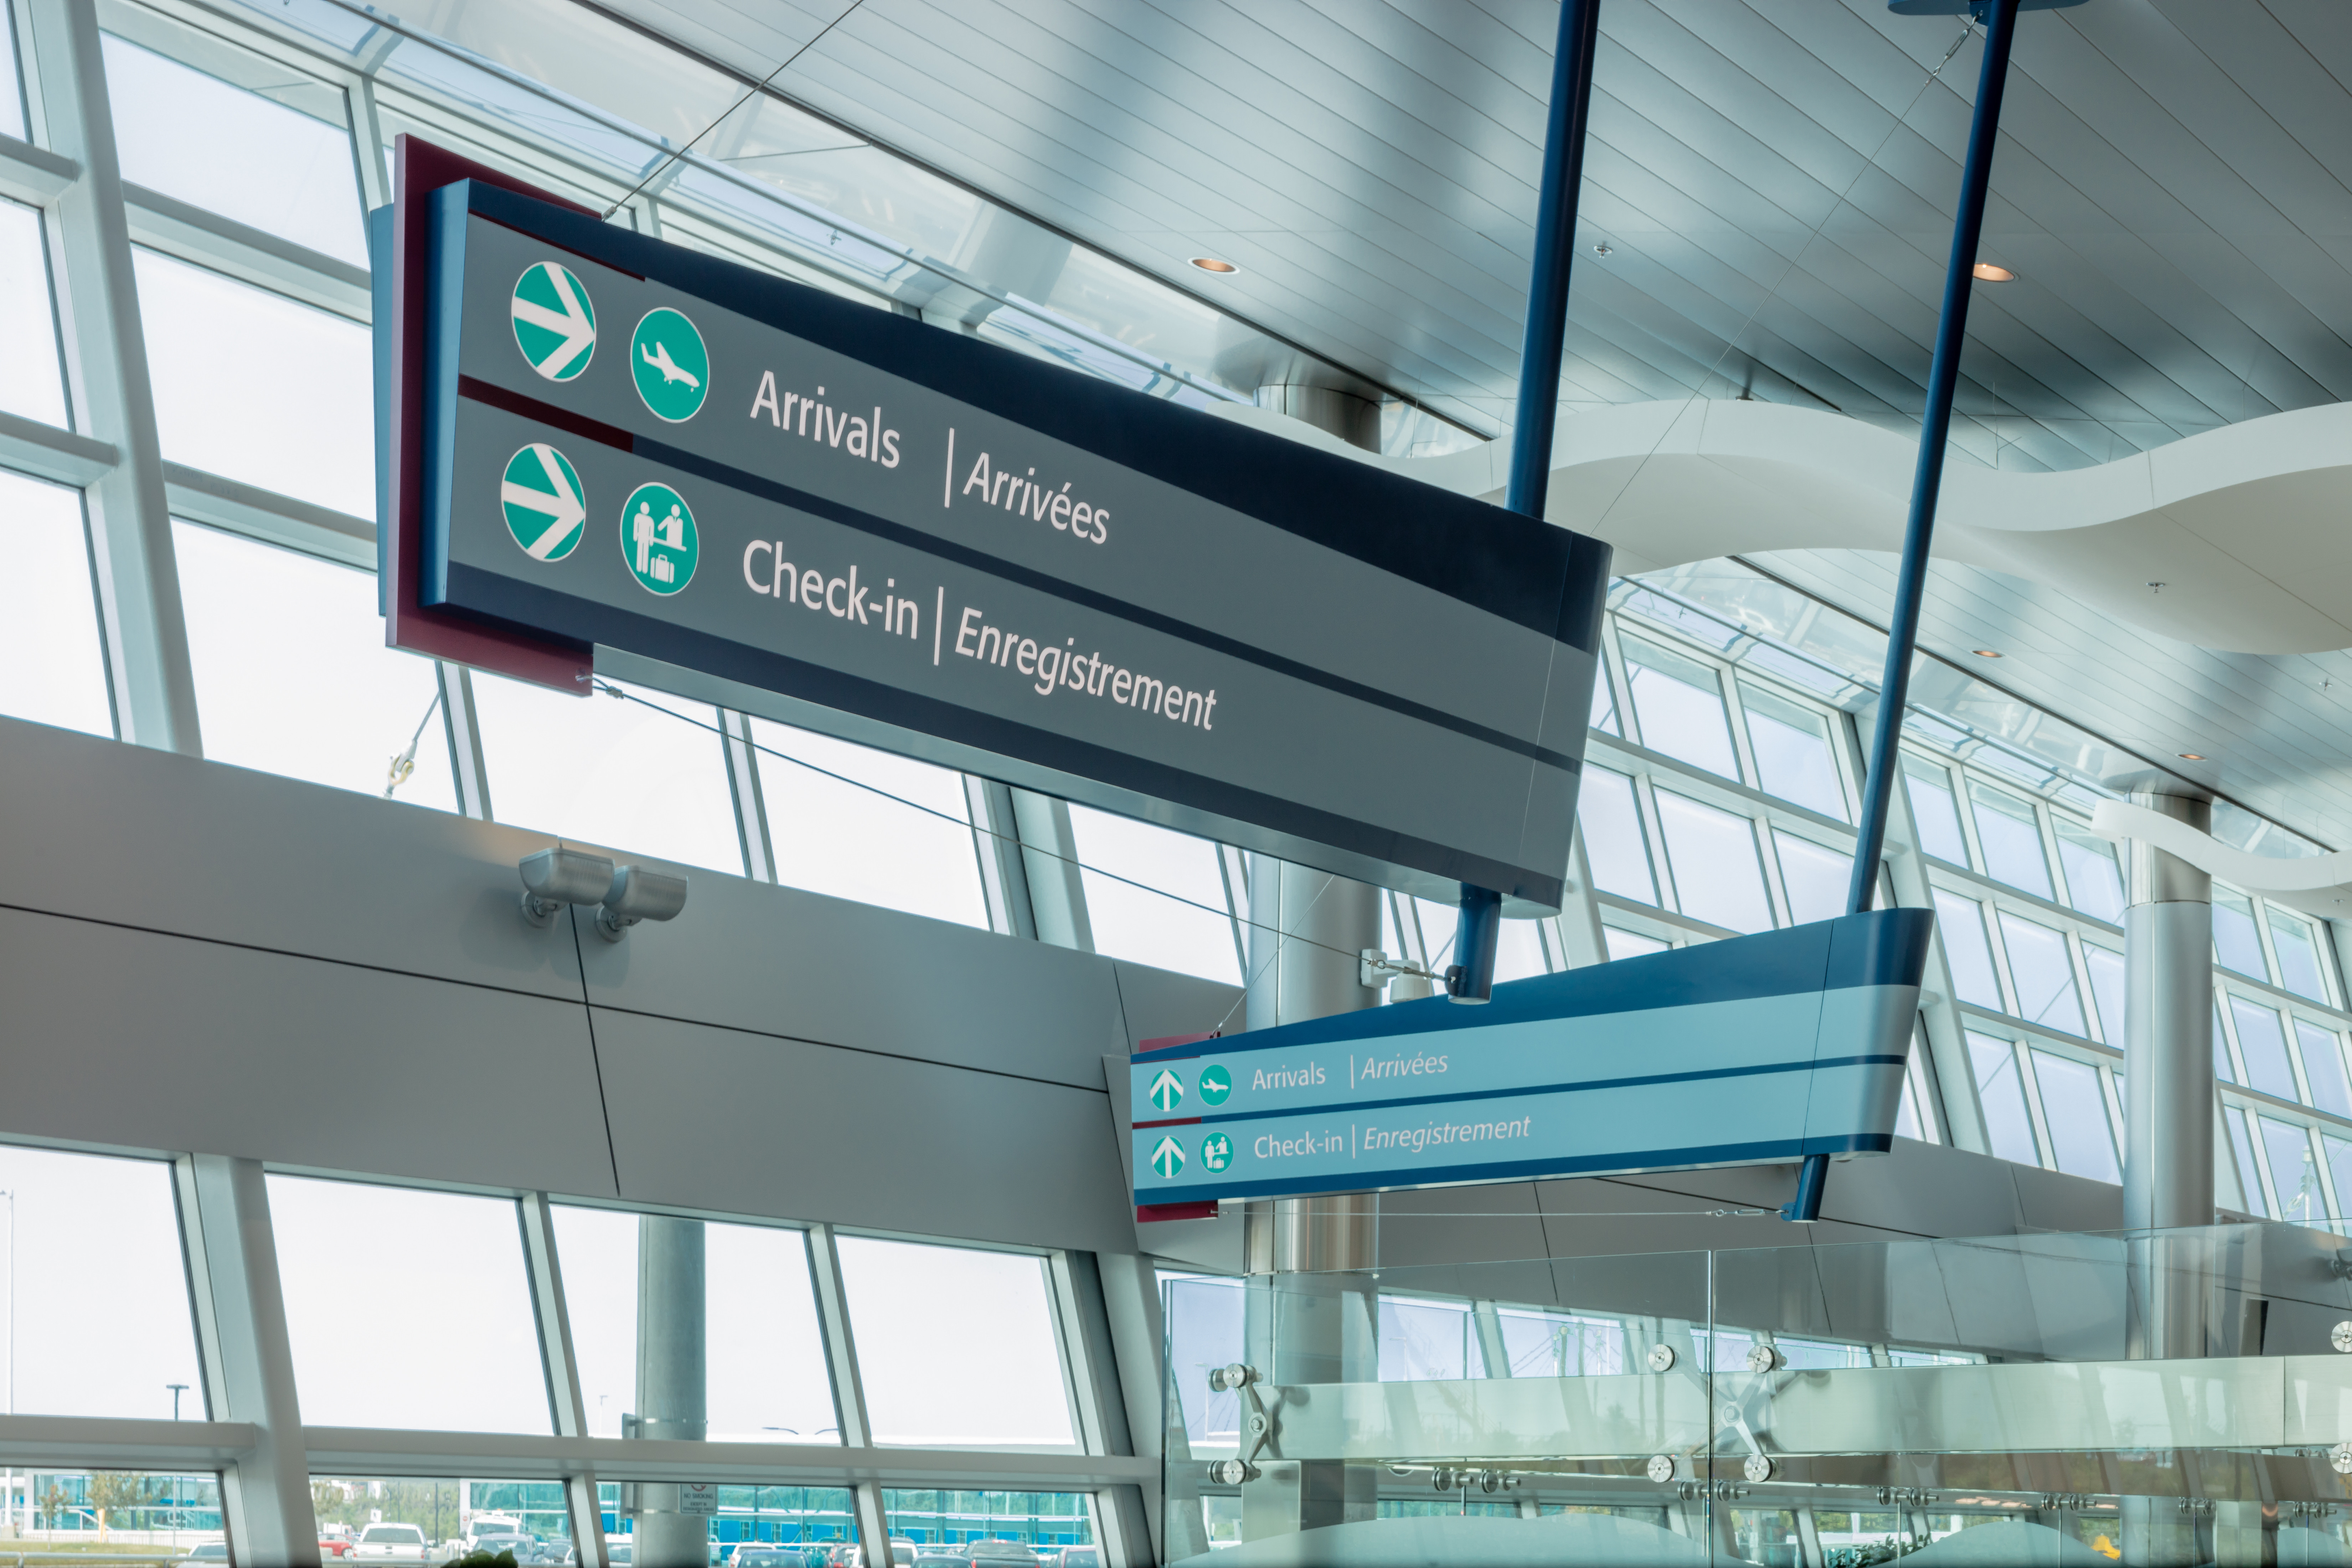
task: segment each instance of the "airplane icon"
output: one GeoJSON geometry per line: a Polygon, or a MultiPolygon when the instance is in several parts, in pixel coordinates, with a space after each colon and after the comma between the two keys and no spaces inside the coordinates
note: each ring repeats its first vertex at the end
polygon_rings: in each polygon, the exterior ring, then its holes
{"type": "Polygon", "coordinates": [[[641,345],[640,352],[643,362],[661,372],[665,384],[682,383],[690,387],[698,388],[701,384],[698,377],[676,364],[671,359],[665,344],[656,341],[649,352],[641,345]]]}

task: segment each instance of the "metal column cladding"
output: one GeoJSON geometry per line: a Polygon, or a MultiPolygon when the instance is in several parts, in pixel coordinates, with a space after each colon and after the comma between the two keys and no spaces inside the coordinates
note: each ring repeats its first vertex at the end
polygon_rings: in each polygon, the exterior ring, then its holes
{"type": "Polygon", "coordinates": [[[1006,776],[1319,868],[1450,900],[1462,881],[1503,891],[1523,914],[1557,907],[1568,862],[1609,551],[1568,531],[1063,368],[612,226],[474,180],[429,194],[419,603],[510,634],[616,649],[892,726],[919,755],[929,739],[1011,760],[1006,776]]]}

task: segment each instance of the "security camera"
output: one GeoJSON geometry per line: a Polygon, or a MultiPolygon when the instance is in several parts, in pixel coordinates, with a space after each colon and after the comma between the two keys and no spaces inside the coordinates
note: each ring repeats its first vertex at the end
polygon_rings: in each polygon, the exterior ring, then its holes
{"type": "Polygon", "coordinates": [[[645,920],[665,921],[676,917],[683,909],[688,890],[688,879],[623,865],[612,873],[594,923],[598,931],[608,942],[621,942],[628,927],[645,920]]]}
{"type": "Polygon", "coordinates": [[[523,917],[536,927],[547,928],[566,904],[593,904],[604,900],[616,879],[614,863],[607,858],[558,846],[524,857],[518,868],[525,890],[520,900],[523,917]]]}

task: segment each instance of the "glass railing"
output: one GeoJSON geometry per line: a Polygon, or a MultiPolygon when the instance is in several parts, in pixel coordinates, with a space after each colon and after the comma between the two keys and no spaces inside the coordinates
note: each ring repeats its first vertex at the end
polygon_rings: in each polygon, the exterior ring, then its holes
{"type": "Polygon", "coordinates": [[[1821,1568],[1879,1563],[2303,1564],[2352,1561],[2352,1251],[2340,1237],[2280,1224],[2140,1233],[2062,1234],[1622,1256],[1170,1281],[1166,1287],[1165,1560],[1255,1563],[1755,1563],[1821,1568]]]}

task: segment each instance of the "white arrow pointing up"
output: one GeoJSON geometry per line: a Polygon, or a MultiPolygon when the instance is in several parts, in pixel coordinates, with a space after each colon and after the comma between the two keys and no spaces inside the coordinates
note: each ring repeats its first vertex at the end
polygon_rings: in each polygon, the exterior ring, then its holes
{"type": "Polygon", "coordinates": [[[565,341],[553,353],[533,366],[542,377],[558,378],[575,358],[594,345],[595,329],[580,300],[574,294],[569,274],[562,268],[542,262],[540,267],[551,282],[564,310],[560,313],[516,295],[510,304],[513,318],[562,335],[565,341]]]}
{"type": "Polygon", "coordinates": [[[1150,1163],[1164,1178],[1172,1179],[1181,1168],[1183,1162],[1182,1147],[1171,1136],[1163,1136],[1151,1153],[1150,1163]]]}
{"type": "Polygon", "coordinates": [[[1183,1096],[1182,1081],[1169,1069],[1163,1068],[1149,1087],[1149,1096],[1155,1106],[1163,1110],[1171,1110],[1183,1096]]]}
{"type": "Polygon", "coordinates": [[[551,485],[552,494],[503,480],[500,495],[503,502],[550,516],[551,525],[526,548],[534,559],[545,560],[585,520],[585,508],[551,447],[543,444],[533,444],[530,449],[537,458],[551,485]]]}

